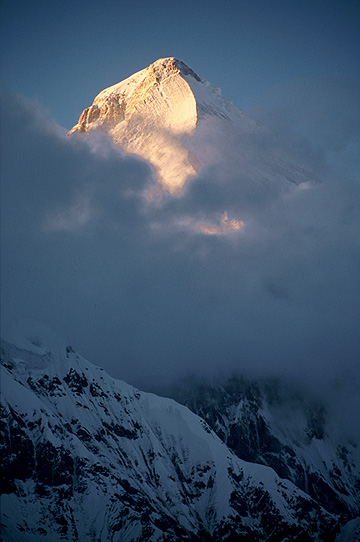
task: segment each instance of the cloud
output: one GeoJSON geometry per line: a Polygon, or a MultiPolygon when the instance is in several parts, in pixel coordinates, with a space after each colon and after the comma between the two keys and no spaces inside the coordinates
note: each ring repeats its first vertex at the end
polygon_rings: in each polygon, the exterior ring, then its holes
{"type": "MultiPolygon", "coordinates": [[[[287,160],[286,147],[267,131],[246,137],[241,133],[206,132],[196,143],[201,149],[213,147],[218,150],[179,197],[157,192],[150,167],[138,158],[121,154],[104,136],[68,138],[32,103],[7,94],[3,100],[2,213],[2,311],[4,327],[18,318],[31,318],[45,323],[67,338],[70,344],[88,359],[108,370],[112,375],[147,389],[191,372],[203,376],[236,370],[297,378],[316,383],[333,380],[345,373],[359,377],[359,263],[359,185],[348,175],[332,175],[331,163],[322,169],[328,173],[319,182],[303,168],[296,184],[285,177],[294,170],[287,160]],[[255,162],[258,168],[254,175],[250,167],[255,162]]],[[[298,147],[291,164],[302,157],[298,147]]]]}
{"type": "Polygon", "coordinates": [[[220,222],[222,226],[212,226],[208,224],[204,223],[200,223],[198,226],[200,231],[208,235],[221,235],[240,230],[245,224],[241,221],[234,219],[229,220],[228,215],[226,210],[222,217],[220,222]]]}
{"type": "Polygon", "coordinates": [[[318,77],[293,80],[275,88],[264,96],[259,97],[259,104],[251,110],[251,114],[256,116],[262,123],[269,126],[286,152],[321,176],[342,175],[358,180],[360,165],[360,134],[359,130],[360,118],[360,82],[356,80],[331,77],[318,77]]]}
{"type": "Polygon", "coordinates": [[[60,208],[57,210],[50,211],[45,219],[45,228],[48,232],[55,231],[73,231],[83,227],[93,219],[94,212],[91,207],[91,203],[89,198],[83,194],[77,198],[77,200],[67,208],[60,208]]]}

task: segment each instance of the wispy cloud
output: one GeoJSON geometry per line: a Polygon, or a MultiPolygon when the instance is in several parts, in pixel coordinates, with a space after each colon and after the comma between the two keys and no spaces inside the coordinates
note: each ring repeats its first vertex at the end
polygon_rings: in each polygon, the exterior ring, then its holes
{"type": "Polygon", "coordinates": [[[229,220],[228,215],[226,210],[222,217],[220,222],[221,226],[215,226],[205,223],[200,223],[198,226],[200,231],[208,235],[221,235],[240,230],[244,225],[242,221],[234,219],[229,220]]]}
{"type": "Polygon", "coordinates": [[[44,222],[46,231],[50,232],[55,231],[72,231],[77,230],[88,224],[94,218],[94,208],[92,208],[89,198],[84,195],[82,195],[73,203],[68,207],[64,209],[58,209],[48,212],[44,222]]]}

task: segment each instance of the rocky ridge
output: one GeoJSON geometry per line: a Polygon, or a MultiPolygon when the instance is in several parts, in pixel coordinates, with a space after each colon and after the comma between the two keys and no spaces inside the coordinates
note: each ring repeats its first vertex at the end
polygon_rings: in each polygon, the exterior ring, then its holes
{"type": "Polygon", "coordinates": [[[2,455],[2,534],[4,542],[26,542],[50,539],[54,542],[62,540],[160,541],[241,540],[247,541],[334,540],[342,518],[337,513],[330,513],[292,483],[277,476],[271,468],[241,460],[218,438],[205,421],[174,401],[139,391],[121,381],[114,380],[99,368],[93,366],[61,341],[44,342],[42,335],[32,333],[27,340],[13,344],[4,342],[2,348],[2,379],[3,393],[1,409],[2,455]]]}

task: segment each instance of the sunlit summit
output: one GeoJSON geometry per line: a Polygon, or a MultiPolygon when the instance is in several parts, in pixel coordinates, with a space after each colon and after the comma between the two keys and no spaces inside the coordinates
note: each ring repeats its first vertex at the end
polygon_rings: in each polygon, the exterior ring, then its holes
{"type": "Polygon", "coordinates": [[[136,73],[123,81],[100,92],[91,106],[83,111],[78,122],[69,133],[99,130],[109,135],[113,142],[127,152],[132,153],[148,161],[153,167],[157,181],[161,188],[173,194],[180,193],[188,180],[196,175],[203,161],[200,151],[193,148],[192,139],[199,126],[206,118],[214,118],[225,122],[242,123],[250,129],[256,124],[246,117],[234,104],[222,97],[220,90],[200,77],[182,61],[174,58],[164,58],[156,61],[147,68],[136,73]]]}

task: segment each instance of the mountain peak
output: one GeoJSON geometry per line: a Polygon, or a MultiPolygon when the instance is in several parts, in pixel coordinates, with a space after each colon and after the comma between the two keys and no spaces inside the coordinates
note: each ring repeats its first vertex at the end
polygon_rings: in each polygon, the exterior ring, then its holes
{"type": "Polygon", "coordinates": [[[184,61],[171,57],[159,59],[148,67],[99,93],[90,107],[84,110],[78,122],[69,133],[99,130],[109,135],[115,145],[130,153],[135,154],[149,162],[153,168],[155,177],[161,187],[171,193],[180,193],[189,179],[195,176],[201,164],[201,158],[191,147],[191,141],[200,123],[206,118],[237,122],[243,114],[230,102],[221,96],[221,91],[195,73],[184,61]]]}
{"type": "Polygon", "coordinates": [[[258,141],[258,136],[266,137],[266,130],[237,108],[233,103],[222,96],[221,90],[199,76],[183,61],[173,57],[160,58],[146,68],[118,83],[101,91],[95,98],[93,104],[84,110],[77,123],[69,133],[101,131],[108,135],[114,144],[126,152],[147,160],[152,167],[155,179],[162,189],[172,194],[181,194],[188,180],[195,177],[202,166],[212,164],[218,155],[218,141],[224,137],[235,150],[236,169],[245,178],[264,181],[284,180],[296,184],[313,179],[310,175],[300,167],[283,158],[264,151],[256,154],[256,162],[249,162],[243,143],[247,141],[258,141]],[[234,146],[234,134],[240,134],[239,149],[234,146]]]}
{"type": "Polygon", "coordinates": [[[204,82],[202,78],[183,61],[174,57],[163,58],[159,59],[149,66],[149,69],[153,68],[154,69],[162,69],[177,70],[183,76],[189,76],[193,77],[196,81],[200,82],[204,82]]]}

